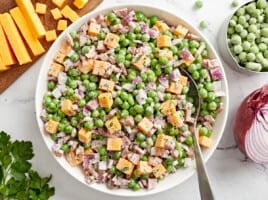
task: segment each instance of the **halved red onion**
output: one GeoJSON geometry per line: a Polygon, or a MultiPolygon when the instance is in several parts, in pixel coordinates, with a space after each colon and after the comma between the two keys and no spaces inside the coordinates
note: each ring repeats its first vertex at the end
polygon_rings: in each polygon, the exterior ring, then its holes
{"type": "Polygon", "coordinates": [[[268,84],[261,87],[263,88],[258,89],[252,93],[248,96],[246,98],[242,103],[239,108],[236,115],[234,127],[234,136],[240,150],[252,160],[257,163],[266,164],[268,163],[268,84]]]}

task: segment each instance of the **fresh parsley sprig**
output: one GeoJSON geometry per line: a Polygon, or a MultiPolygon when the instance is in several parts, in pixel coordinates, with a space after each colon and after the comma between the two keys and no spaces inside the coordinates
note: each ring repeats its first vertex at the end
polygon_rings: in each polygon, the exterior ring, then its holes
{"type": "Polygon", "coordinates": [[[10,135],[2,131],[0,134],[0,200],[9,200],[13,199],[20,200],[46,200],[53,196],[55,192],[54,187],[50,187],[49,183],[51,179],[51,176],[42,178],[36,171],[32,170],[32,165],[30,161],[34,157],[32,143],[29,141],[11,141],[10,135]]]}

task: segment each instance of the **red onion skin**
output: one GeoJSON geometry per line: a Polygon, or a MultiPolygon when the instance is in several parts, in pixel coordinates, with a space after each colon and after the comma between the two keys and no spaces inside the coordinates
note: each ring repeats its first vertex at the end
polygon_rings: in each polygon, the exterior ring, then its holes
{"type": "Polygon", "coordinates": [[[257,113],[261,107],[268,103],[268,84],[267,84],[263,86],[263,87],[256,90],[247,96],[243,101],[237,111],[234,122],[234,127],[233,129],[234,133],[234,137],[238,146],[238,147],[244,154],[248,154],[247,153],[245,149],[245,137],[248,129],[250,128],[257,113]]]}

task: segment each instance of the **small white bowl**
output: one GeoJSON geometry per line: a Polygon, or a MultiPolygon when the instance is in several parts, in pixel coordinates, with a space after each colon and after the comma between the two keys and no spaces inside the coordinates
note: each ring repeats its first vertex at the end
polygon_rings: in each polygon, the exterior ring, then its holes
{"type": "MultiPolygon", "coordinates": [[[[227,118],[229,104],[228,89],[226,75],[223,67],[215,50],[205,36],[188,22],[176,15],[162,9],[156,7],[141,5],[135,5],[128,4],[120,6],[112,7],[99,11],[94,11],[81,18],[65,30],[54,43],[46,55],[39,74],[36,90],[35,103],[37,120],[40,130],[41,135],[50,151],[54,142],[51,139],[44,131],[44,125],[40,117],[42,106],[43,95],[47,90],[47,73],[54,56],[59,48],[62,40],[65,38],[66,34],[74,30],[77,30],[80,26],[91,18],[96,16],[101,13],[106,13],[114,9],[122,8],[126,7],[130,9],[143,11],[147,16],[155,15],[172,25],[182,24],[188,28],[192,32],[200,36],[208,45],[209,54],[211,58],[215,58],[219,60],[223,76],[223,89],[227,95],[223,99],[224,107],[223,111],[218,115],[214,126],[212,138],[213,140],[213,144],[211,148],[203,151],[203,156],[206,162],[209,159],[215,150],[222,136],[227,118]]],[[[93,189],[112,195],[131,197],[143,196],[158,193],[169,189],[182,183],[193,175],[196,170],[192,168],[188,168],[184,169],[180,169],[175,173],[167,176],[164,180],[160,181],[156,188],[152,190],[140,190],[135,192],[130,190],[122,189],[116,189],[112,190],[107,188],[104,184],[92,184],[87,186],[93,189]]],[[[51,152],[56,161],[73,177],[82,183],[87,185],[85,181],[84,175],[78,167],[71,167],[65,159],[64,157],[58,158],[51,152]]]]}
{"type": "Polygon", "coordinates": [[[239,72],[245,73],[245,74],[249,75],[264,74],[268,73],[268,72],[259,72],[251,70],[248,69],[240,65],[237,60],[232,54],[228,45],[228,41],[227,32],[230,20],[235,13],[236,13],[238,9],[250,3],[255,1],[256,0],[251,0],[239,6],[223,23],[219,32],[218,33],[218,37],[217,42],[218,40],[218,45],[219,51],[225,62],[235,70],[239,72]]]}

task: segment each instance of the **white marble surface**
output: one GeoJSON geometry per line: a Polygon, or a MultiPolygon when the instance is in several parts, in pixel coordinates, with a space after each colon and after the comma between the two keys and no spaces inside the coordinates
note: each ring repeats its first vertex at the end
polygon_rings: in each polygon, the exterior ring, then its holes
{"type": "MultiPolygon", "coordinates": [[[[242,99],[253,90],[261,86],[268,81],[266,75],[250,76],[240,74],[232,70],[229,66],[225,65],[226,74],[229,82],[230,100],[229,116],[226,128],[222,139],[217,150],[207,164],[208,169],[215,192],[216,196],[218,200],[263,200],[268,198],[268,173],[267,166],[255,164],[244,159],[244,157],[236,147],[233,137],[232,128],[234,113],[242,99]]],[[[35,157],[33,161],[34,167],[44,175],[53,174],[53,179],[52,183],[56,188],[56,195],[51,199],[60,200],[84,200],[88,199],[93,200],[108,200],[124,199],[117,197],[113,197],[94,191],[73,179],[72,177],[62,170],[52,157],[41,138],[38,129],[35,117],[34,108],[34,96],[37,77],[42,59],[37,63],[12,85],[7,91],[0,95],[0,130],[4,130],[12,134],[13,138],[19,139],[32,140],[35,152],[35,157]]],[[[197,11],[193,10],[193,5],[196,0],[150,0],[144,1],[136,0],[131,2],[157,5],[167,9],[189,20],[198,27],[200,20],[206,20],[209,25],[207,29],[203,31],[217,49],[216,37],[221,25],[225,18],[231,14],[233,10],[230,6],[232,0],[204,0],[204,7],[197,11]]],[[[199,199],[196,175],[183,184],[167,191],[156,195],[137,199],[159,200],[166,199],[173,200],[177,199],[186,200],[192,200],[199,199]]],[[[105,0],[98,9],[106,7],[110,5],[120,4],[129,1],[119,0],[105,0]]],[[[246,1],[239,0],[241,3],[246,1]]]]}

